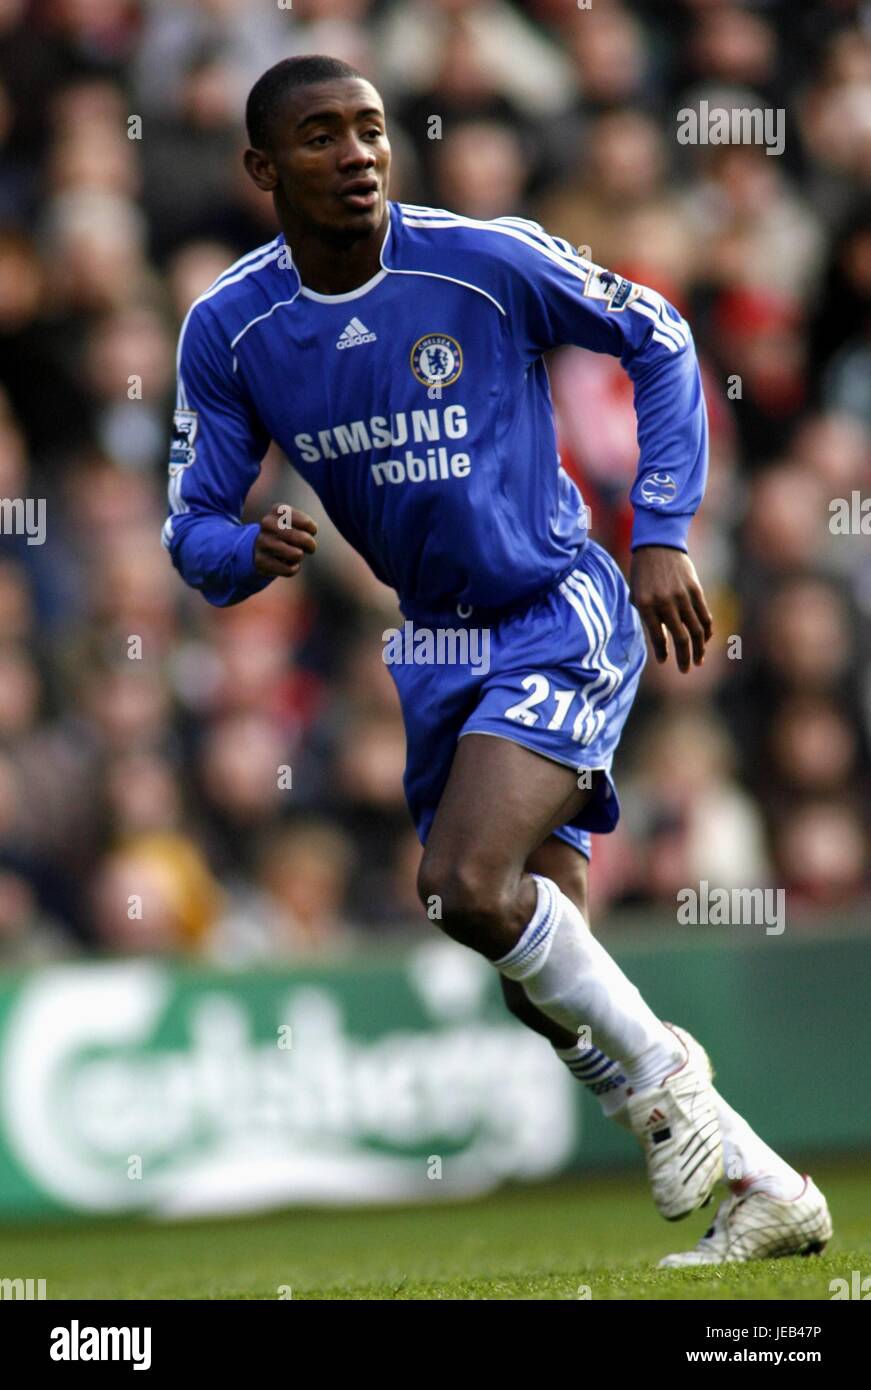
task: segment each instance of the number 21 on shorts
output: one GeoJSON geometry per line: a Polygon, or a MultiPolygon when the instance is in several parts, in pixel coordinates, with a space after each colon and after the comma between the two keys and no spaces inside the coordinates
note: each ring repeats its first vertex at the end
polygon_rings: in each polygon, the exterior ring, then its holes
{"type": "Polygon", "coordinates": [[[601,727],[605,717],[601,711],[594,711],[583,694],[575,689],[564,690],[552,689],[549,679],[538,672],[522,678],[521,686],[530,693],[522,700],[505,710],[505,717],[529,727],[537,726],[552,706],[552,712],[544,727],[551,731],[562,730],[576,701],[580,700],[580,708],[576,710],[572,725],[571,739],[586,744],[601,727]],[[539,710],[539,706],[547,705],[547,709],[539,710]]]}

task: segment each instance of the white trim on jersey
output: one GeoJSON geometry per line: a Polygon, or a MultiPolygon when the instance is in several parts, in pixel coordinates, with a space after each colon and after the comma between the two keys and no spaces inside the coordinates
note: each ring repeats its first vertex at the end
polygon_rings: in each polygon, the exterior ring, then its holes
{"type": "MultiPolygon", "coordinates": [[[[503,316],[507,316],[504,307],[491,295],[487,291],[472,283],[458,278],[433,272],[416,269],[402,269],[385,264],[384,256],[390,241],[392,230],[392,216],[380,253],[380,262],[383,268],[391,275],[418,275],[437,279],[456,284],[480,294],[496,307],[503,316]]],[[[402,212],[406,205],[397,204],[402,215],[403,224],[407,220],[402,212]]]]}
{"type": "MultiPolygon", "coordinates": [[[[231,342],[230,346],[233,350],[244,335],[258,323],[270,317],[277,309],[291,305],[300,296],[320,302],[337,303],[355,298],[370,291],[390,268],[384,266],[381,259],[382,270],[364,285],[341,295],[331,296],[324,296],[303,286],[296,266],[293,262],[291,248],[283,241],[278,252],[286,251],[290,256],[290,266],[296,272],[298,287],[294,295],[289,299],[275,302],[267,312],[256,317],[247,323],[231,342]]],[[[381,258],[390,236],[391,222],[388,218],[388,225],[380,252],[381,258]]],[[[236,370],[237,362],[234,356],[233,370],[236,370]]]]}
{"type": "Polygon", "coordinates": [[[480,294],[493,304],[502,315],[507,317],[505,308],[491,295],[479,286],[459,278],[427,271],[386,267],[390,275],[414,275],[437,279],[462,286],[480,294]]]}
{"type": "Polygon", "coordinates": [[[357,288],[340,294],[328,295],[313,291],[305,286],[301,286],[300,293],[304,297],[321,303],[336,304],[352,300],[367,294],[379,284],[388,274],[387,268],[383,267],[369,280],[357,288]]]}
{"type": "Polygon", "coordinates": [[[276,237],[273,241],[242,257],[218,277],[190,306],[181,330],[182,336],[188,319],[194,308],[211,298],[229,285],[238,283],[249,275],[278,259],[285,247],[276,237]]]}
{"type": "Polygon", "coordinates": [[[580,256],[577,250],[565,239],[552,235],[538,224],[528,219],[507,215],[494,219],[498,222],[517,227],[520,230],[526,231],[528,235],[542,239],[546,246],[570,260],[574,265],[580,262],[582,267],[593,263],[580,256]]]}
{"type": "MultiPolygon", "coordinates": [[[[177,374],[180,378],[182,348],[187,327],[194,309],[230,285],[239,282],[250,274],[264,267],[280,256],[284,248],[276,237],[272,242],[240,259],[226,271],[201,295],[192,303],[186,314],[180,330],[176,359],[177,374]],[[250,260],[260,254],[260,259],[250,260]]],[[[187,408],[186,399],[181,408],[187,408]]]]}
{"type": "MultiPolygon", "coordinates": [[[[269,318],[277,309],[291,305],[299,297],[301,290],[300,286],[291,298],[273,303],[269,310],[249,321],[230,343],[230,348],[234,349],[243,336],[256,324],[269,318]]],[[[234,371],[235,369],[235,358],[234,360],[234,371]]]]}
{"type": "Polygon", "coordinates": [[[552,250],[575,265],[580,261],[582,267],[591,264],[580,257],[576,249],[566,240],[549,233],[539,224],[530,219],[506,215],[487,221],[478,221],[445,209],[400,203],[400,210],[411,213],[411,218],[403,217],[403,221],[426,218],[433,225],[448,226],[469,223],[493,230],[499,230],[501,225],[512,227],[542,241],[545,248],[552,250]]]}
{"type": "Polygon", "coordinates": [[[248,263],[254,260],[280,243],[280,234],[270,241],[246,253],[219,275],[206,292],[215,288],[226,279],[240,270],[248,263]]]}
{"type": "Polygon", "coordinates": [[[423,214],[440,213],[447,217],[454,217],[459,215],[447,209],[433,207],[428,205],[416,205],[404,202],[399,204],[400,208],[403,210],[407,209],[415,214],[423,214]]]}
{"type": "MultiPolygon", "coordinates": [[[[513,236],[586,282],[593,264],[580,257],[566,240],[554,237],[537,224],[527,219],[505,216],[489,222],[465,217],[443,209],[429,209],[401,203],[404,224],[433,229],[457,226],[469,226],[513,236]],[[412,216],[405,216],[407,208],[412,216]]],[[[655,324],[653,339],[674,353],[679,351],[689,343],[689,328],[684,319],[674,319],[667,313],[665,300],[658,292],[645,286],[637,285],[638,294],[628,301],[626,308],[639,313],[655,324]]]]}
{"type": "Polygon", "coordinates": [[[644,286],[640,295],[631,303],[631,307],[651,320],[657,327],[654,337],[659,333],[664,335],[674,343],[671,351],[677,351],[686,346],[689,340],[689,328],[684,320],[677,321],[667,314],[664,299],[656,292],[644,286]]]}
{"type": "Polygon", "coordinates": [[[495,232],[515,239],[537,251],[555,264],[575,275],[582,283],[586,283],[588,273],[579,262],[560,251],[554,251],[540,241],[514,227],[503,225],[496,221],[490,222],[449,214],[452,220],[447,221],[442,218],[422,217],[403,217],[404,224],[413,227],[435,229],[457,226],[467,226],[477,229],[495,232]]]}
{"type": "Polygon", "coordinates": [[[664,324],[683,341],[688,342],[690,335],[689,324],[680,316],[673,318],[667,311],[669,306],[663,296],[657,291],[648,287],[640,287],[642,291],[641,299],[645,302],[651,304],[656,308],[664,324]]]}
{"type": "Polygon", "coordinates": [[[182,515],[189,512],[190,508],[183,496],[181,489],[182,479],[186,470],[181,470],[169,478],[167,489],[167,494],[171,516],[182,515]]]}

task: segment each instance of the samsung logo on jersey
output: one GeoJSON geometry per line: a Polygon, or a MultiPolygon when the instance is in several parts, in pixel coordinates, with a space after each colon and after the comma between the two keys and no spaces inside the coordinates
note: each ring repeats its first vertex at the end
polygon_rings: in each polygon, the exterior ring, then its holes
{"type": "Polygon", "coordinates": [[[397,412],[389,416],[376,416],[339,425],[318,432],[316,437],[307,433],[296,434],[294,441],[303,461],[311,463],[344,455],[370,452],[377,449],[397,447],[409,442],[420,443],[465,437],[469,431],[465,407],[461,405],[451,405],[444,408],[419,409],[408,412],[397,412]]]}

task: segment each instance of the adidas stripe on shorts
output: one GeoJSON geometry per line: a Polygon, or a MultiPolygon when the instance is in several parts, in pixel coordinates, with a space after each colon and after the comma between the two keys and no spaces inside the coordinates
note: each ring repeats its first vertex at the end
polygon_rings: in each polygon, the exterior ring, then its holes
{"type": "Polygon", "coordinates": [[[628,587],[616,563],[600,545],[588,539],[574,565],[555,586],[534,597],[527,606],[506,612],[460,608],[438,611],[403,608],[415,631],[473,628],[477,636],[468,648],[479,660],[465,663],[396,661],[388,665],[399,692],[407,738],[407,760],[403,787],[421,843],[425,843],[449,774],[458,739],[471,732],[509,739],[576,771],[601,770],[605,775],[595,780],[597,792],[577,818],[554,833],[590,857],[590,834],[611,832],[619,818],[619,802],[611,774],[612,761],[645,664],[646,650],[640,618],[630,601],[628,587]]]}

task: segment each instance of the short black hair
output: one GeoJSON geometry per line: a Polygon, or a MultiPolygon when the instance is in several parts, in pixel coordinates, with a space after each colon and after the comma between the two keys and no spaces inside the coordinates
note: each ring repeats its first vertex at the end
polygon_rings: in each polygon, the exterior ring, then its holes
{"type": "Polygon", "coordinates": [[[302,55],[280,61],[262,75],[251,90],[246,103],[246,123],[250,144],[257,149],[270,148],[273,125],[289,92],[300,87],[339,78],[365,79],[363,74],[344,61],[325,55],[302,55]]]}

